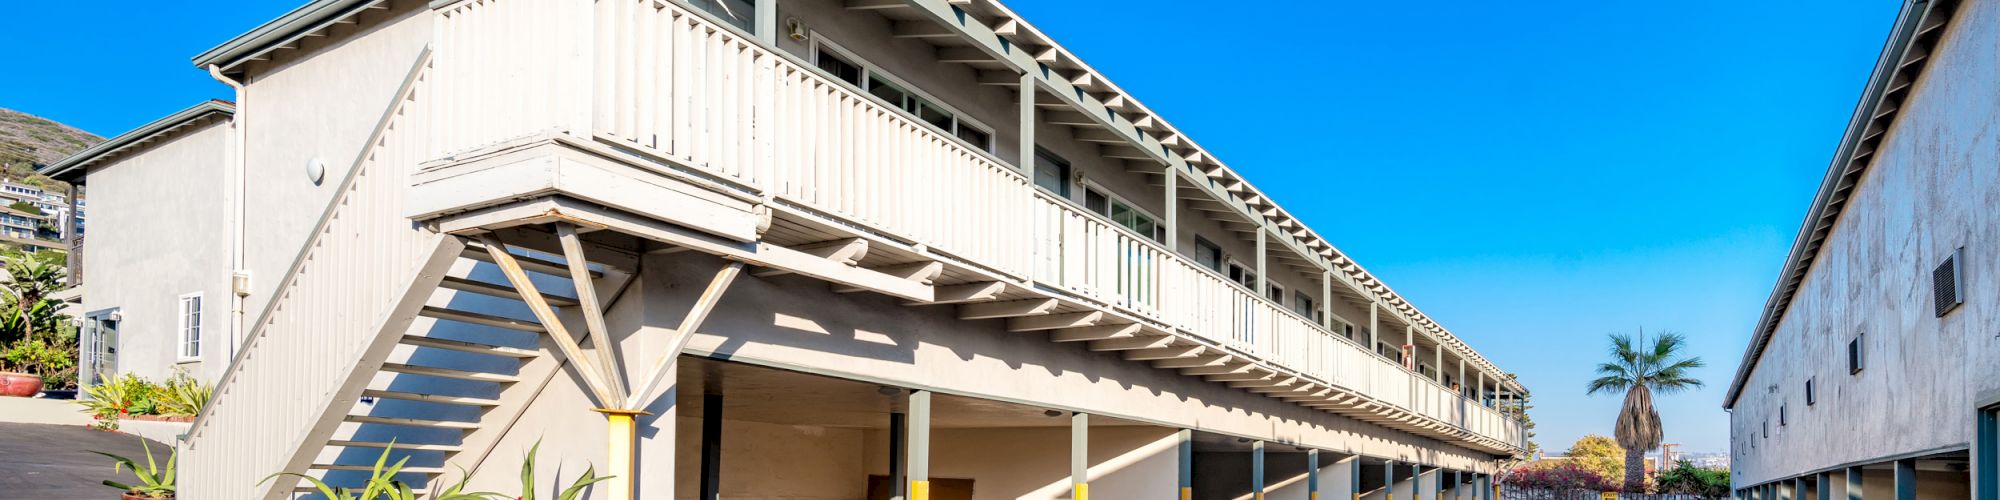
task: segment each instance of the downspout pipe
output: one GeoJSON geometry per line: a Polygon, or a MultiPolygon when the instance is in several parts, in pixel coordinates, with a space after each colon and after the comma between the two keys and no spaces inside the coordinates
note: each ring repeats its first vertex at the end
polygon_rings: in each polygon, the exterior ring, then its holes
{"type": "Polygon", "coordinates": [[[229,356],[233,359],[241,343],[244,329],[246,298],[250,291],[248,274],[245,270],[245,213],[247,130],[245,124],[248,110],[245,85],[240,81],[226,76],[218,65],[210,64],[207,69],[212,78],[232,88],[235,95],[235,112],[231,118],[232,134],[232,151],[229,168],[230,176],[230,256],[231,310],[229,330],[229,356]]]}

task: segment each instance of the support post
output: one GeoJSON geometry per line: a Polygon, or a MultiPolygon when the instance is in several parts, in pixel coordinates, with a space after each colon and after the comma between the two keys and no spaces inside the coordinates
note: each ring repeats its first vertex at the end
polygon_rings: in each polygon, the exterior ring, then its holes
{"type": "Polygon", "coordinates": [[[1319,500],[1320,493],[1319,464],[1319,450],[1313,449],[1307,452],[1308,471],[1307,484],[1308,500],[1319,500]]]}
{"type": "Polygon", "coordinates": [[[719,500],[722,438],[723,395],[712,394],[704,394],[701,438],[700,487],[699,500],[719,500]]]}
{"type": "Polygon", "coordinates": [[[1269,295],[1267,260],[1268,256],[1267,245],[1267,235],[1268,231],[1263,220],[1258,220],[1255,244],[1255,250],[1257,254],[1255,261],[1257,276],[1255,293],[1259,296],[1268,297],[1269,295]]]}
{"type": "Polygon", "coordinates": [[[1176,254],[1180,254],[1180,246],[1178,214],[1178,173],[1174,164],[1170,163],[1163,167],[1164,179],[1163,197],[1164,203],[1163,208],[1166,240],[1165,244],[1170,251],[1176,254]]]}
{"type": "Polygon", "coordinates": [[[1181,500],[1192,500],[1192,488],[1193,453],[1192,430],[1184,429],[1178,432],[1178,489],[1181,500]]]}
{"type": "Polygon", "coordinates": [[[758,2],[753,4],[753,18],[755,25],[755,37],[769,45],[775,46],[778,39],[778,27],[776,2],[758,2]]]}
{"type": "Polygon", "coordinates": [[[1362,493],[1362,458],[1356,457],[1352,460],[1349,478],[1351,500],[1360,500],[1362,493]]]}
{"type": "Polygon", "coordinates": [[[1804,477],[1796,477],[1792,479],[1791,491],[1789,496],[1791,500],[1805,500],[1804,477]]]}
{"type": "Polygon", "coordinates": [[[1073,491],[1072,500],[1088,500],[1089,481],[1088,468],[1088,413],[1074,413],[1071,419],[1071,429],[1070,452],[1071,465],[1070,472],[1073,491]]]}
{"type": "Polygon", "coordinates": [[[1832,500],[1831,493],[1831,473],[1823,471],[1816,475],[1815,480],[1815,490],[1817,500],[1832,500]]]}
{"type": "Polygon", "coordinates": [[[1916,500],[1916,459],[1901,459],[1894,462],[1894,482],[1895,500],[1916,500]]]}
{"type": "Polygon", "coordinates": [[[1379,310],[1380,306],[1371,297],[1369,308],[1369,322],[1368,336],[1369,344],[1366,349],[1372,353],[1379,353],[1379,310]]]}
{"type": "Polygon", "coordinates": [[[637,437],[636,417],[646,413],[638,411],[596,409],[607,417],[607,426],[608,462],[606,466],[606,475],[614,476],[604,482],[607,496],[610,500],[630,500],[634,498],[635,448],[637,437]]]}
{"type": "Polygon", "coordinates": [[[1264,500],[1265,494],[1265,442],[1261,440],[1252,442],[1252,500],[1264,500]]]}
{"type": "Polygon", "coordinates": [[[1394,478],[1395,462],[1392,460],[1384,460],[1384,486],[1385,500],[1394,500],[1395,494],[1395,483],[1394,478]]]}
{"type": "Polygon", "coordinates": [[[1322,285],[1319,297],[1320,302],[1317,304],[1320,309],[1317,320],[1323,328],[1335,334],[1342,334],[1333,327],[1333,315],[1330,311],[1332,288],[1332,271],[1322,271],[1322,285]]]}
{"type": "Polygon", "coordinates": [[[895,500],[905,500],[907,494],[906,489],[907,468],[905,442],[905,433],[907,432],[906,415],[901,412],[891,412],[889,426],[889,477],[890,499],[895,500]]]}
{"type": "MultiPolygon", "coordinates": [[[[1036,112],[1035,101],[1037,90],[1036,77],[1033,72],[1025,72],[1020,75],[1018,115],[1018,167],[1032,180],[1036,169],[1036,112]]],[[[1063,183],[1069,180],[1063,179],[1063,183]]]]}
{"type": "Polygon", "coordinates": [[[932,407],[932,396],[930,391],[918,390],[910,393],[908,401],[908,440],[907,444],[908,500],[929,500],[929,486],[928,469],[930,442],[930,426],[932,407]]]}
{"type": "Polygon", "coordinates": [[[1863,500],[1863,487],[1864,479],[1862,466],[1849,466],[1845,470],[1844,476],[1846,487],[1846,495],[1849,500],[1863,500]]]}

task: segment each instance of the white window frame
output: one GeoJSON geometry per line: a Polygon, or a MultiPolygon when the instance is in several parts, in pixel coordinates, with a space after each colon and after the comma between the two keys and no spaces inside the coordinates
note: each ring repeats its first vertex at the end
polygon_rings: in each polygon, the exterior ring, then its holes
{"type": "Polygon", "coordinates": [[[1287,288],[1273,280],[1265,279],[1266,290],[1264,290],[1262,296],[1268,300],[1278,305],[1280,309],[1289,311],[1292,309],[1287,306],[1284,300],[1286,296],[1287,288]],[[1271,298],[1271,290],[1277,290],[1277,298],[1271,298]]]}
{"type": "Polygon", "coordinates": [[[1232,266],[1239,267],[1244,269],[1244,273],[1252,278],[1250,281],[1255,284],[1256,271],[1255,267],[1247,265],[1236,259],[1225,256],[1222,273],[1224,280],[1236,285],[1250,292],[1254,295],[1261,298],[1267,298],[1267,295],[1256,290],[1254,284],[1245,284],[1234,279],[1228,275],[1228,269],[1232,266]]]}
{"type": "Polygon", "coordinates": [[[998,139],[994,129],[954,107],[861,57],[837,43],[824,40],[823,33],[809,30],[809,68],[837,84],[848,86],[858,94],[896,111],[914,122],[931,128],[952,140],[988,154],[996,154],[998,139]],[[879,78],[941,110],[952,114],[954,129],[945,130],[904,109],[899,103],[889,103],[867,90],[864,85],[873,78],[879,78]],[[833,77],[818,67],[821,50],[834,53],[861,69],[860,79],[865,84],[860,88],[853,88],[853,83],[833,77]],[[956,128],[968,125],[987,134],[989,144],[981,145],[973,144],[958,135],[956,128]]]}
{"type": "MultiPolygon", "coordinates": [[[[1110,210],[1110,203],[1121,204],[1132,211],[1144,216],[1151,220],[1156,228],[1164,228],[1165,223],[1162,218],[1140,207],[1093,180],[1085,178],[1081,183],[1085,191],[1085,199],[1088,200],[1088,192],[1095,191],[1105,196],[1108,203],[1106,209],[1110,210]]],[[[1148,241],[1164,244],[1158,237],[1164,235],[1148,235],[1140,234],[1135,230],[1118,223],[1107,213],[1097,213],[1093,211],[1086,205],[1084,211],[1089,212],[1110,223],[1116,228],[1125,232],[1140,236],[1148,241]]]]}
{"type": "Polygon", "coordinates": [[[205,300],[201,291],[181,295],[177,298],[175,312],[176,323],[174,348],[178,362],[192,362],[201,360],[204,340],[206,340],[202,326],[205,318],[205,300]],[[188,305],[189,299],[193,299],[195,306],[193,313],[195,322],[190,326],[188,305]],[[190,349],[190,333],[192,333],[192,349],[190,349]]]}
{"type": "Polygon", "coordinates": [[[1197,234],[1194,237],[1193,249],[1197,253],[1188,257],[1199,265],[1201,256],[1202,247],[1205,246],[1215,249],[1215,268],[1209,269],[1219,273],[1225,272],[1228,264],[1227,255],[1220,246],[1212,241],[1197,234]]]}

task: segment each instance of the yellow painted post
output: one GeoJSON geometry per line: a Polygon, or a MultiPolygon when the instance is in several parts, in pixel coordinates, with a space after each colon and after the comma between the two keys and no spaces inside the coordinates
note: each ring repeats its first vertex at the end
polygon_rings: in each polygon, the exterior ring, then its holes
{"type": "Polygon", "coordinates": [[[636,431],[636,417],[648,414],[642,411],[631,410],[605,409],[601,408],[593,410],[605,415],[607,419],[607,438],[608,462],[606,466],[605,473],[614,477],[604,482],[609,500],[631,500],[633,496],[633,486],[636,475],[635,465],[636,431]]]}

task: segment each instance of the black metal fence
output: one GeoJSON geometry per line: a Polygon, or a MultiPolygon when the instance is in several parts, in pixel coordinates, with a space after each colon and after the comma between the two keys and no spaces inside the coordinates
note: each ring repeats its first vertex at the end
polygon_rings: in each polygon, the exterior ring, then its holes
{"type": "Polygon", "coordinates": [[[1499,500],[1605,500],[1615,498],[1619,500],[1726,500],[1727,497],[1713,497],[1685,494],[1616,493],[1614,497],[1604,492],[1584,490],[1536,490],[1516,488],[1504,488],[1499,491],[1499,500]]]}

